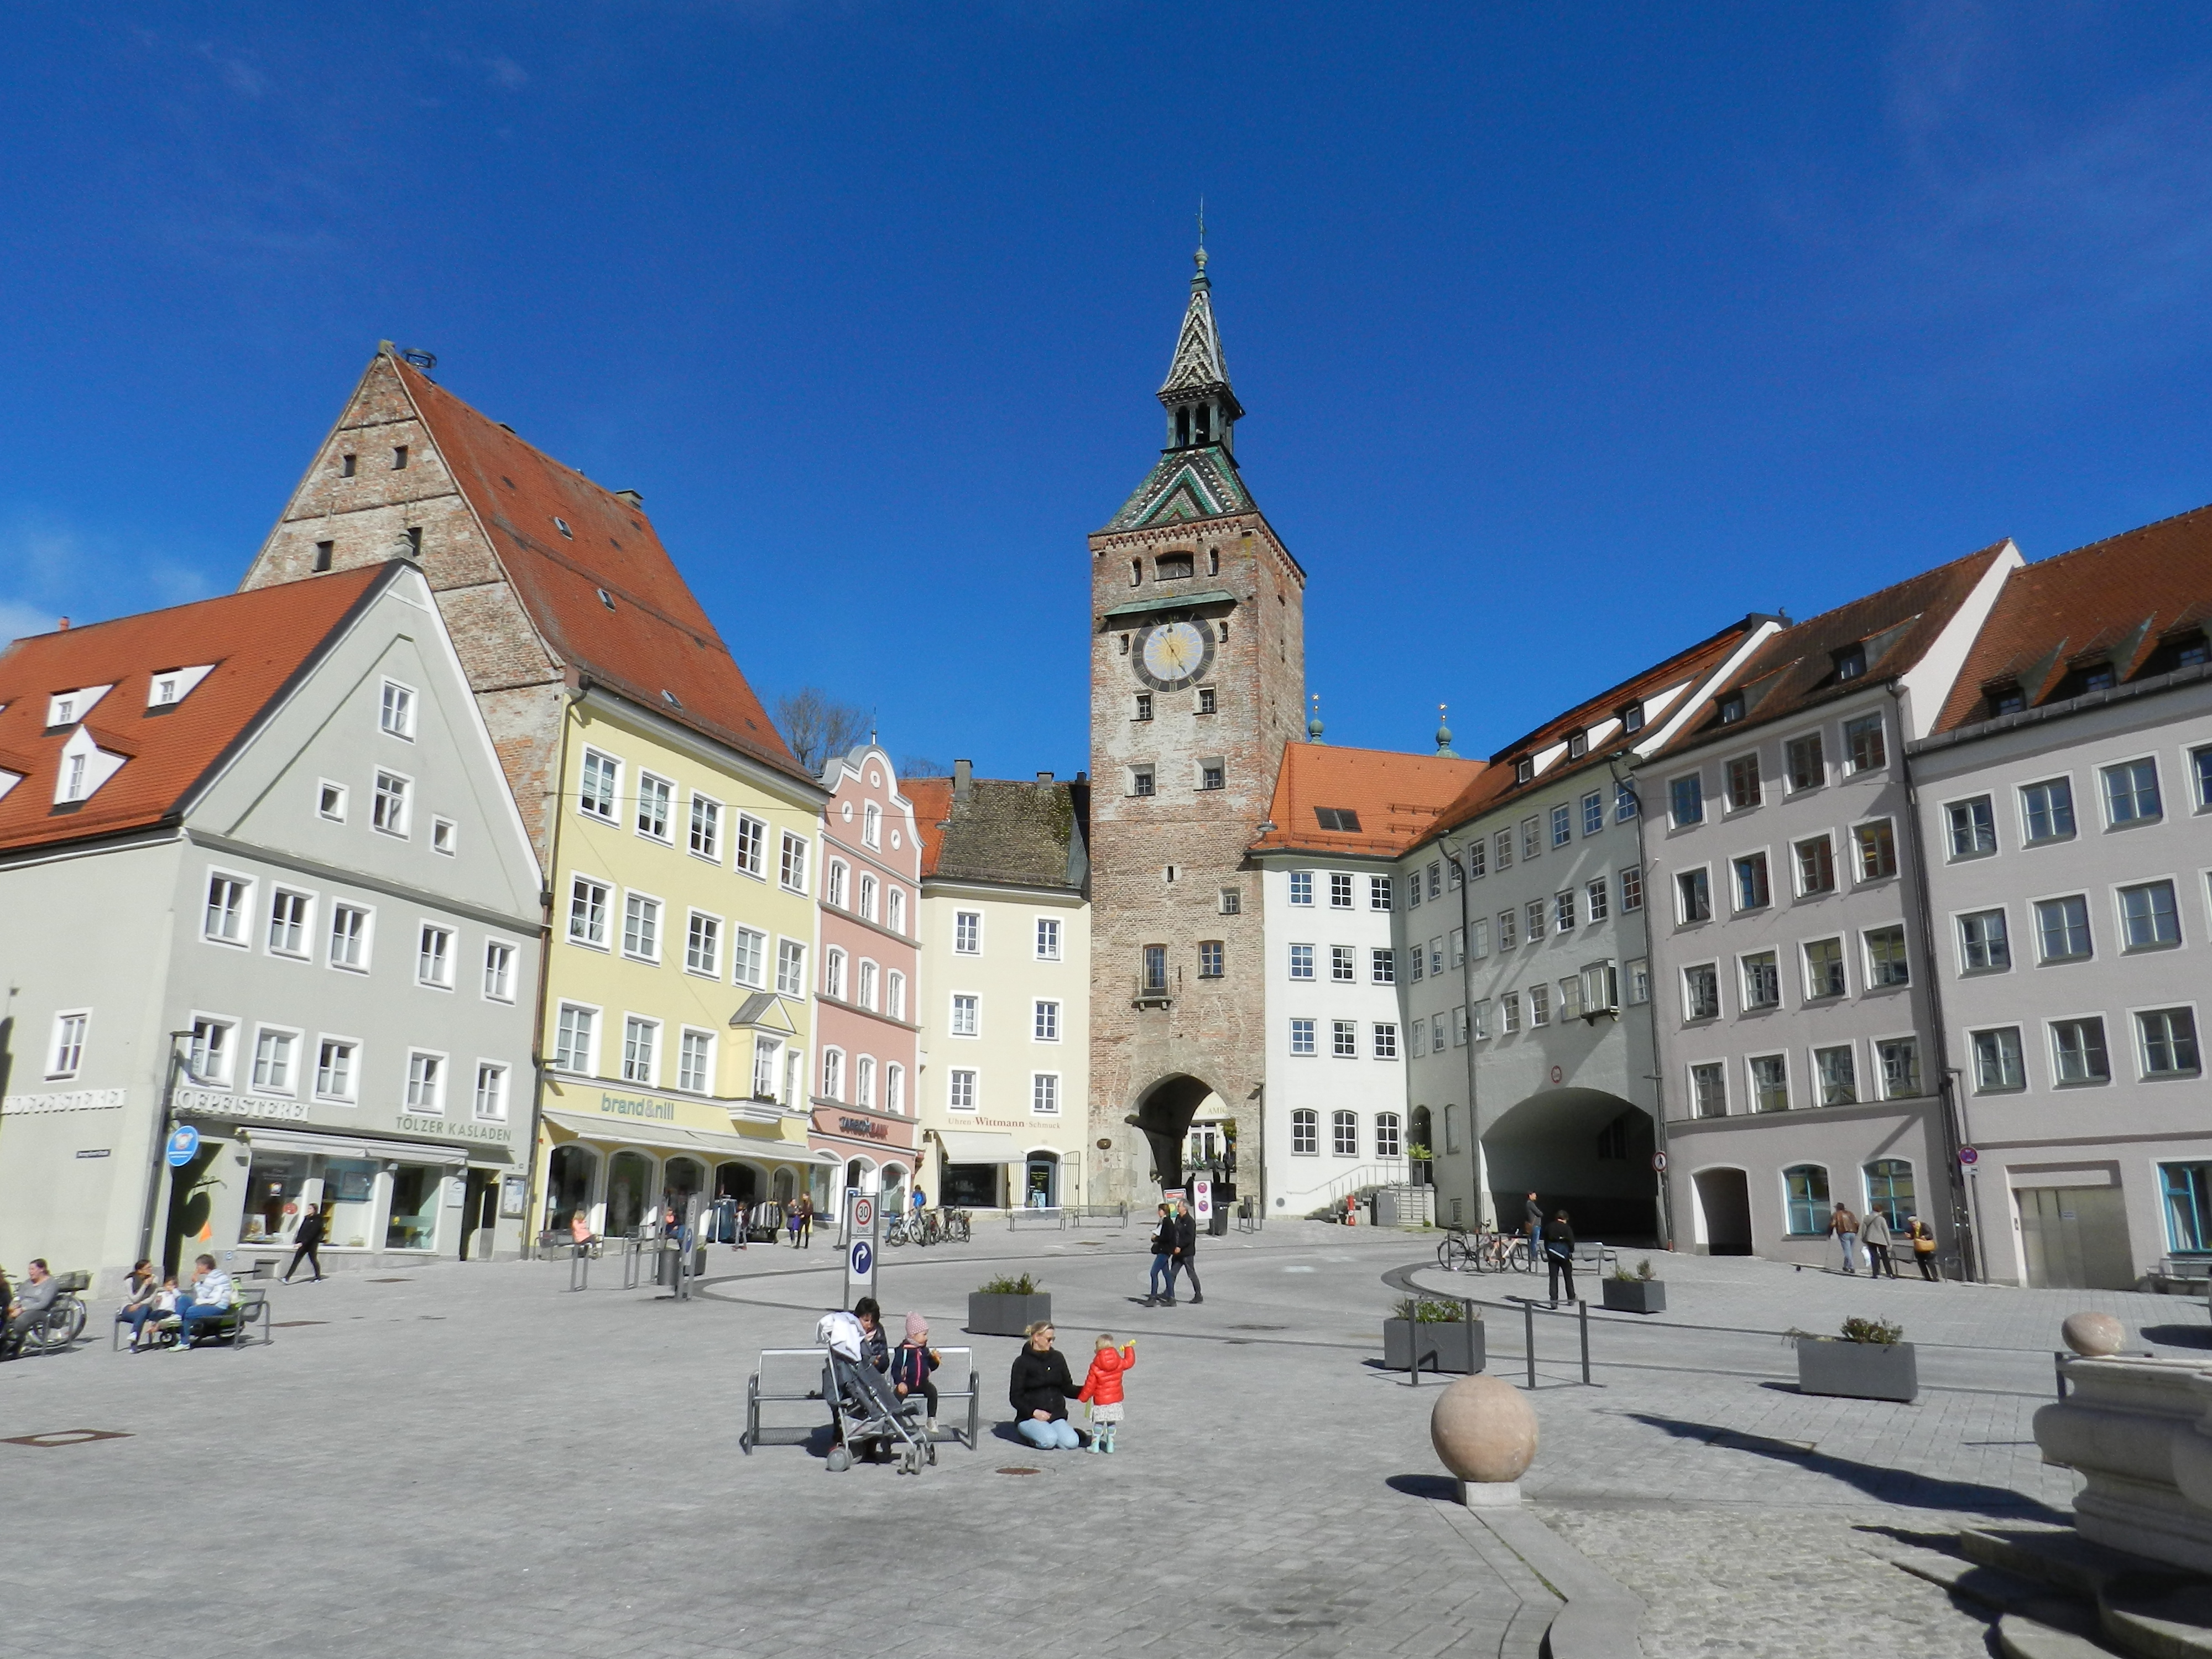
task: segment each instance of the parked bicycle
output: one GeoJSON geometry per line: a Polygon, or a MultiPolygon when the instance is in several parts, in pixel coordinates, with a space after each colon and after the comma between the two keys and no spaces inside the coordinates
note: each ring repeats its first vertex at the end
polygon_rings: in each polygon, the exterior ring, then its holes
{"type": "Polygon", "coordinates": [[[912,1243],[928,1243],[926,1237],[917,1238],[910,1231],[904,1212],[895,1211],[884,1223],[881,1242],[886,1246],[901,1246],[912,1243]]]}
{"type": "Polygon", "coordinates": [[[1486,1231],[1470,1234],[1464,1228],[1451,1227],[1437,1248],[1437,1257],[1439,1266],[1451,1272],[1533,1272],[1536,1262],[1527,1238],[1486,1231]]]}

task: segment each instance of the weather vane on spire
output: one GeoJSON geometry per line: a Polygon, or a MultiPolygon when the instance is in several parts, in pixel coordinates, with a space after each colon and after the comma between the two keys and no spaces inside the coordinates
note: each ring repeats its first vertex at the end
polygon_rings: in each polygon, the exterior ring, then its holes
{"type": "Polygon", "coordinates": [[[1206,263],[1207,257],[1205,246],[1205,219],[1203,198],[1201,195],[1197,216],[1198,246],[1194,256],[1196,264],[1201,274],[1206,263]]]}

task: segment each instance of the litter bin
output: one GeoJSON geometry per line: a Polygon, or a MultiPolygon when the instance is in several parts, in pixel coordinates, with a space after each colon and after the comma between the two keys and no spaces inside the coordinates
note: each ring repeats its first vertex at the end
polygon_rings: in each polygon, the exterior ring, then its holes
{"type": "Polygon", "coordinates": [[[1207,1229],[1210,1237],[1222,1237],[1227,1234],[1229,1228],[1229,1215],[1225,1206],[1217,1204],[1212,1211],[1207,1229]]]}
{"type": "Polygon", "coordinates": [[[677,1284],[681,1256],[681,1247],[675,1239],[659,1241],[655,1252],[654,1283],[659,1286],[673,1289],[677,1284]]]}

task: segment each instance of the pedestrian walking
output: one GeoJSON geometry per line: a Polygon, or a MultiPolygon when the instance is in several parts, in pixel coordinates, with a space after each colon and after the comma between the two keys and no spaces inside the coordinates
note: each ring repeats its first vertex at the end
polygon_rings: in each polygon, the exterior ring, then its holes
{"type": "Polygon", "coordinates": [[[1929,1282],[1938,1282],[1941,1275],[1936,1262],[1937,1241],[1930,1225],[1917,1215],[1908,1218],[1907,1234],[1923,1278],[1929,1282]]]}
{"type": "Polygon", "coordinates": [[[1559,1210],[1551,1224],[1541,1228],[1541,1251],[1549,1272],[1550,1300],[1554,1306],[1559,1303],[1562,1278],[1565,1281],[1567,1302],[1571,1305],[1577,1299],[1573,1280],[1573,1261],[1576,1241],[1567,1210],[1559,1210]]]}
{"type": "Polygon", "coordinates": [[[1862,1220],[1859,1231],[1859,1242],[1866,1251],[1870,1277],[1896,1278],[1896,1269],[1891,1255],[1892,1236],[1887,1218],[1879,1207],[1870,1206],[1862,1220]]]}
{"type": "Polygon", "coordinates": [[[1829,1230],[1838,1241],[1840,1249],[1843,1271],[1846,1275],[1855,1275],[1858,1226],[1858,1220],[1840,1200],[1835,1205],[1831,1217],[1829,1230]]]}
{"type": "Polygon", "coordinates": [[[794,1248],[803,1249],[811,1245],[811,1227],[813,1216],[813,1207],[810,1198],[803,1194],[795,1200],[790,1213],[789,1229],[794,1248]]]}
{"type": "Polygon", "coordinates": [[[1148,1292],[1145,1305],[1174,1305],[1174,1252],[1176,1246],[1176,1229],[1170,1206],[1164,1202],[1158,1206],[1158,1224],[1152,1241],[1152,1258],[1148,1292]]]}
{"type": "Polygon", "coordinates": [[[1176,1274],[1187,1275],[1190,1282],[1191,1294],[1189,1300],[1194,1304],[1203,1303],[1202,1291],[1195,1268],[1195,1255],[1197,1231],[1194,1212],[1188,1205],[1179,1203],[1175,1207],[1176,1246],[1174,1266],[1170,1274],[1170,1303],[1176,1274]]]}
{"type": "Polygon", "coordinates": [[[1538,1252],[1543,1232],[1544,1223],[1541,1207],[1537,1194],[1533,1191],[1528,1194],[1524,1207],[1525,1232],[1530,1244],[1532,1255],[1538,1252]]]}
{"type": "Polygon", "coordinates": [[[1094,1357],[1079,1397],[1090,1406],[1092,1431],[1091,1453],[1113,1454],[1119,1425],[1123,1419],[1124,1390],[1122,1377],[1136,1363],[1134,1340],[1119,1346],[1109,1334],[1101,1334],[1096,1340],[1094,1357]]]}
{"type": "Polygon", "coordinates": [[[1027,1344],[1016,1356],[1010,1376],[1010,1399],[1021,1437],[1039,1449],[1076,1449],[1081,1445],[1080,1437],[1067,1419],[1066,1401],[1079,1398],[1081,1391],[1073,1379],[1064,1356],[1053,1348],[1054,1332],[1049,1322],[1039,1322],[1026,1328],[1027,1344]]]}
{"type": "Polygon", "coordinates": [[[309,1204],[295,1233],[295,1254],[280,1282],[289,1284],[303,1260],[311,1266],[315,1283],[325,1278],[320,1270],[319,1249],[325,1234],[325,1225],[319,1206],[309,1204]]]}

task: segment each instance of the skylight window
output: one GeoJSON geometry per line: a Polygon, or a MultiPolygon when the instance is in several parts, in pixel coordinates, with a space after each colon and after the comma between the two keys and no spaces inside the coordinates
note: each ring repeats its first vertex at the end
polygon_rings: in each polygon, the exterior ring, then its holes
{"type": "Polygon", "coordinates": [[[1316,807],[1315,811],[1318,825],[1322,830],[1345,832],[1359,832],[1361,826],[1357,811],[1351,809],[1316,807]]]}
{"type": "Polygon", "coordinates": [[[564,538],[574,539],[573,532],[566,520],[560,517],[555,516],[553,522],[557,531],[564,538]]]}
{"type": "Polygon", "coordinates": [[[611,611],[616,609],[615,601],[605,588],[601,587],[596,590],[598,597],[604,606],[611,611]]]}
{"type": "Polygon", "coordinates": [[[668,705],[679,709],[683,708],[681,702],[672,691],[664,689],[660,694],[668,705]]]}

